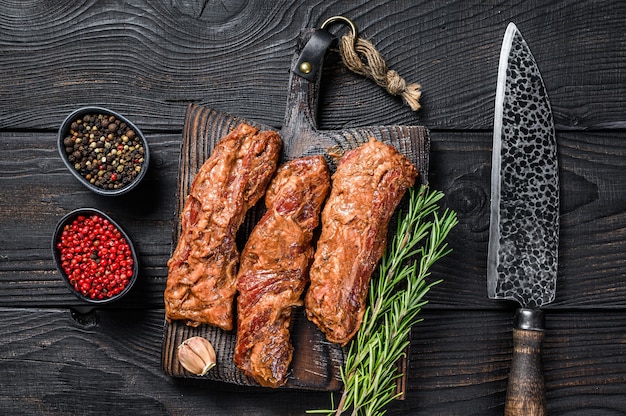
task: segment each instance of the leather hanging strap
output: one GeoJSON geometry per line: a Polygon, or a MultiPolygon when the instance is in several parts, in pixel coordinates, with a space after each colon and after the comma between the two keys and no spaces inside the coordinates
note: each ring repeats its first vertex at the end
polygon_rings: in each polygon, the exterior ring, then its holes
{"type": "Polygon", "coordinates": [[[408,83],[394,70],[388,68],[383,57],[371,42],[357,35],[356,27],[350,20],[342,16],[335,16],[326,20],[313,34],[302,50],[296,64],[292,69],[294,73],[313,83],[323,63],[325,54],[330,46],[338,39],[326,30],[329,25],[338,22],[348,25],[351,29],[350,33],[343,36],[339,43],[339,50],[342,61],[347,68],[360,75],[373,80],[390,94],[396,96],[400,96],[403,100],[414,112],[421,108],[419,101],[421,97],[421,85],[414,83],[408,83]]]}

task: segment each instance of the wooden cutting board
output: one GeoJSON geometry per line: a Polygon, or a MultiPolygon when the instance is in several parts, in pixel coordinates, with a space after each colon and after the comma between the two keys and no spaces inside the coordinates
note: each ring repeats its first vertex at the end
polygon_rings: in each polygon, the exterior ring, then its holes
{"type": "MultiPolygon", "coordinates": [[[[420,126],[377,126],[334,131],[321,131],[317,129],[316,111],[324,54],[320,53],[313,64],[320,68],[315,78],[311,80],[298,75],[296,70],[292,71],[287,102],[286,120],[280,133],[283,140],[283,161],[303,156],[318,154],[325,155],[332,172],[335,168],[337,154],[366,142],[372,137],[393,145],[410,158],[419,169],[422,184],[427,182],[429,143],[428,130],[420,126]]],[[[341,388],[340,368],[344,365],[347,350],[327,341],[321,331],[306,319],[303,308],[296,308],[292,325],[292,341],[294,352],[288,381],[284,388],[333,391],[341,388]]],[[[245,122],[265,130],[270,128],[250,120],[246,120],[192,103],[187,110],[181,147],[176,210],[176,225],[173,238],[173,248],[176,244],[180,231],[180,216],[194,176],[204,162],[210,155],[215,144],[238,124],[245,122]]],[[[193,336],[202,336],[210,340],[216,350],[217,364],[204,378],[238,385],[257,386],[255,382],[242,374],[232,362],[236,337],[236,330],[229,332],[205,325],[195,328],[189,327],[180,322],[169,322],[165,321],[162,354],[162,365],[167,374],[175,377],[198,378],[185,370],[176,359],[176,348],[186,339],[193,336]]],[[[238,246],[242,249],[247,237],[262,213],[262,200],[255,209],[250,210],[238,235],[238,246]]],[[[304,30],[300,37],[292,67],[296,69],[303,49],[315,34],[316,30],[304,30]]],[[[406,378],[398,382],[398,390],[403,392],[406,378]]],[[[389,230],[396,230],[393,219],[389,230]]],[[[399,364],[404,369],[408,368],[404,362],[399,364]]]]}

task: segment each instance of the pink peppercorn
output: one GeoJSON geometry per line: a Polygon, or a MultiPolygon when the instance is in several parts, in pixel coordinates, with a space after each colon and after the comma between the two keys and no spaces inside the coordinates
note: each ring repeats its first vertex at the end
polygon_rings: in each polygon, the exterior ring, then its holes
{"type": "Polygon", "coordinates": [[[130,245],[122,233],[108,219],[96,214],[89,215],[79,215],[70,223],[64,226],[56,247],[60,255],[61,266],[75,290],[84,296],[96,300],[102,300],[110,298],[122,292],[128,284],[133,274],[134,261],[130,245]]]}

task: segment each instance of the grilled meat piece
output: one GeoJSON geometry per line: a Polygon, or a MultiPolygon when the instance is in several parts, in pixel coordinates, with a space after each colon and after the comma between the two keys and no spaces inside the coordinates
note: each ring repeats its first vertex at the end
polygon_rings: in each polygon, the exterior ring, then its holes
{"type": "Polygon", "coordinates": [[[293,352],[289,329],[293,307],[302,304],[301,295],[308,281],[307,274],[313,255],[311,242],[314,229],[318,226],[321,207],[330,187],[330,174],[322,156],[312,156],[291,161],[280,167],[267,192],[266,199],[267,212],[253,230],[242,253],[240,269],[238,275],[238,323],[234,362],[245,374],[255,379],[259,384],[269,387],[277,387],[285,383],[293,352]]]}
{"type": "Polygon", "coordinates": [[[333,178],[332,190],[322,214],[322,230],[310,271],[310,285],[305,298],[306,316],[323,331],[329,341],[342,345],[347,344],[360,327],[365,310],[370,278],[385,249],[388,225],[392,215],[407,189],[413,185],[418,174],[414,165],[394,147],[372,139],[367,143],[345,153],[339,162],[333,178]]]}
{"type": "Polygon", "coordinates": [[[211,155],[199,170],[192,183],[181,217],[181,233],[176,247],[168,264],[169,272],[164,296],[167,320],[184,320],[190,327],[205,323],[230,331],[233,327],[233,310],[239,254],[236,246],[235,237],[248,209],[255,205],[262,196],[276,168],[282,142],[279,135],[272,131],[261,131],[246,124],[241,124],[217,143],[211,155]]]}

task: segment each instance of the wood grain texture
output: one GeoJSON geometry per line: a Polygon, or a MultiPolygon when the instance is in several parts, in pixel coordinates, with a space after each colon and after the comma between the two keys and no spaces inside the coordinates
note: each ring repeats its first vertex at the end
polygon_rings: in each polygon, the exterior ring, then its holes
{"type": "Polygon", "coordinates": [[[138,287],[122,304],[127,307],[161,307],[166,273],[164,268],[170,253],[173,228],[173,219],[180,138],[180,134],[148,134],[148,141],[154,156],[144,182],[130,194],[112,198],[96,195],[80,184],[64,167],[55,148],[54,133],[1,133],[4,157],[0,163],[0,186],[5,196],[0,202],[0,244],[2,248],[0,266],[0,306],[75,306],[80,303],[73,295],[63,290],[52,259],[51,240],[54,227],[63,216],[74,209],[82,207],[97,207],[111,216],[128,232],[138,252],[140,267],[138,287]]]}
{"type": "Polygon", "coordinates": [[[544,335],[543,331],[513,328],[513,355],[507,390],[505,405],[505,416],[546,416],[546,409],[545,384],[544,380],[542,358],[542,346],[544,335]]]}
{"type": "Polygon", "coordinates": [[[439,3],[412,3],[396,0],[383,2],[299,1],[155,1],[135,0],[120,2],[87,0],[62,3],[30,1],[1,3],[0,33],[3,56],[0,66],[0,129],[13,128],[56,129],[59,119],[77,107],[88,104],[105,104],[151,129],[180,129],[187,102],[198,102],[278,128],[283,121],[289,65],[297,36],[302,28],[319,26],[327,17],[339,14],[352,18],[365,38],[371,39],[391,66],[408,80],[423,84],[423,109],[417,115],[405,108],[397,97],[391,97],[371,82],[362,82],[340,65],[332,65],[324,78],[330,81],[321,100],[322,129],[374,124],[426,125],[431,128],[482,129],[491,127],[498,55],[503,32],[510,20],[516,22],[537,58],[551,99],[558,129],[625,128],[622,97],[626,92],[626,72],[614,70],[624,60],[623,22],[626,18],[626,5],[619,0],[568,2],[517,1],[484,3],[476,0],[439,3]]]}
{"type": "MultiPolygon", "coordinates": [[[[0,308],[0,332],[5,334],[0,340],[0,386],[3,392],[0,407],[3,413],[53,415],[61,414],[242,415],[301,415],[306,410],[330,406],[330,393],[300,393],[290,390],[271,391],[267,389],[236,386],[204,380],[170,378],[160,369],[163,310],[102,310],[89,317],[78,317],[63,309],[0,308]]],[[[512,355],[512,318],[507,312],[472,311],[464,313],[427,309],[423,313],[424,321],[413,328],[409,382],[405,400],[392,403],[388,415],[502,415],[508,373],[512,355]]],[[[563,314],[547,314],[544,362],[549,415],[616,415],[626,413],[626,364],[622,359],[626,351],[622,338],[626,330],[626,318],[622,312],[595,311],[563,314]]]]}
{"type": "MultiPolygon", "coordinates": [[[[0,290],[0,305],[28,307],[55,306],[75,306],[78,302],[66,289],[55,270],[50,249],[50,239],[55,226],[65,213],[80,207],[96,207],[108,213],[122,225],[133,239],[140,256],[140,280],[137,288],[123,304],[130,307],[161,307],[175,221],[180,134],[148,134],[153,160],[145,181],[135,192],[112,199],[92,194],[66,171],[55,149],[55,134],[45,132],[0,132],[0,141],[3,147],[0,163],[0,186],[6,197],[0,199],[0,290]]],[[[623,283],[626,260],[622,253],[626,252],[626,183],[622,173],[626,166],[626,149],[619,131],[574,132],[560,130],[557,135],[561,160],[561,238],[556,300],[548,309],[593,308],[623,309],[626,305],[626,288],[623,283]]],[[[456,210],[461,221],[448,238],[453,252],[434,268],[434,275],[445,280],[429,293],[431,305],[444,308],[480,309],[509,308],[508,304],[489,300],[486,296],[486,261],[488,234],[489,185],[491,132],[444,132],[432,131],[429,183],[445,193],[444,205],[456,210]]]]}
{"type": "Polygon", "coordinates": [[[556,300],[546,311],[544,365],[549,415],[626,415],[625,319],[626,301],[626,194],[625,165],[626,97],[625,3],[619,0],[406,2],[401,0],[345,1],[178,0],[72,1],[8,0],[0,4],[0,309],[0,414],[297,415],[306,409],[328,406],[328,393],[267,390],[167,376],[160,367],[163,326],[162,298],[175,221],[180,145],[187,104],[202,104],[280,129],[285,118],[291,60],[301,28],[318,26],[326,17],[339,14],[353,18],[361,33],[378,47],[392,69],[423,87],[422,110],[414,114],[396,98],[344,68],[334,50],[327,57],[320,89],[318,127],[322,130],[342,130],[381,125],[427,126],[431,133],[429,182],[446,194],[444,205],[457,211],[460,222],[448,239],[453,252],[435,267],[432,278],[445,279],[430,292],[423,322],[413,330],[406,400],[392,404],[389,415],[501,415],[512,354],[513,305],[486,298],[486,264],[493,105],[498,58],[503,31],[511,20],[518,25],[538,61],[555,113],[561,180],[561,240],[556,300]],[[79,303],[64,287],[53,267],[49,240],[57,221],[68,211],[83,206],[100,208],[118,221],[132,237],[141,257],[140,281],[130,297],[117,306],[82,317],[69,312],[79,303]],[[68,113],[84,104],[99,104],[117,110],[132,119],[147,134],[153,158],[145,183],[131,194],[113,199],[96,196],[82,187],[64,168],[55,149],[55,131],[68,113]]]}

